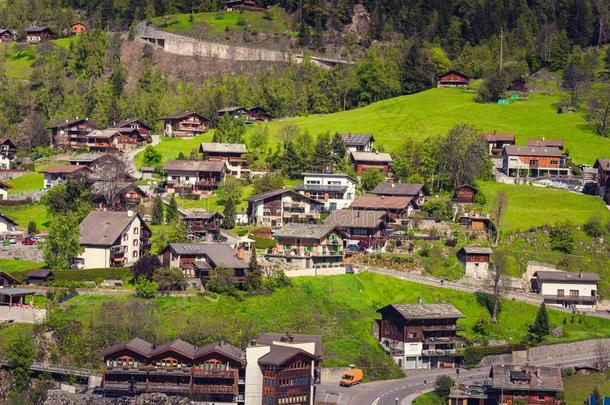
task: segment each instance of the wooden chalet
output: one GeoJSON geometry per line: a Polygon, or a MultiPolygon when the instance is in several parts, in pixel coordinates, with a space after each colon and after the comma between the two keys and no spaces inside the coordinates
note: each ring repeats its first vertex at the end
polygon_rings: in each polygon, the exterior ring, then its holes
{"type": "Polygon", "coordinates": [[[209,211],[193,209],[183,209],[179,208],[178,210],[181,220],[185,223],[187,235],[190,240],[205,240],[210,241],[218,238],[220,234],[220,227],[222,219],[222,215],[215,211],[209,211]]]}
{"type": "Polygon", "coordinates": [[[390,167],[392,160],[390,154],[378,152],[361,152],[355,151],[350,153],[350,161],[353,169],[357,172],[358,176],[362,176],[365,171],[371,169],[380,171],[386,177],[390,172],[390,167]]]}
{"type": "Polygon", "coordinates": [[[511,177],[528,177],[551,176],[568,176],[570,173],[569,161],[559,148],[555,147],[528,147],[509,145],[504,148],[502,166],[504,173],[511,177]]]}
{"type": "Polygon", "coordinates": [[[233,270],[232,282],[237,285],[242,285],[245,281],[246,273],[250,265],[241,257],[241,252],[232,248],[228,243],[170,243],[165,249],[160,252],[160,258],[164,267],[178,268],[182,270],[187,279],[198,279],[202,284],[209,279],[211,270],[219,267],[226,268],[233,270]]]}
{"type": "Polygon", "coordinates": [[[606,203],[610,202],[610,158],[598,158],[595,163],[593,167],[598,170],[597,181],[597,194],[603,198],[606,203]]]}
{"type": "Polygon", "coordinates": [[[55,38],[55,33],[48,27],[31,27],[26,29],[26,43],[40,43],[45,41],[50,40],[55,38]]]}
{"type": "Polygon", "coordinates": [[[121,192],[121,208],[126,209],[135,210],[143,202],[147,195],[137,184],[133,183],[125,187],[121,192]]]}
{"type": "Polygon", "coordinates": [[[416,304],[390,304],[376,311],[381,315],[381,319],[377,321],[379,327],[377,337],[382,346],[390,355],[401,369],[453,368],[461,364],[461,357],[455,349],[463,344],[463,340],[457,336],[457,321],[465,316],[450,304],[424,304],[420,301],[416,304]]]}
{"type": "Polygon", "coordinates": [[[137,119],[129,119],[129,118],[113,124],[112,128],[124,135],[133,136],[135,130],[136,134],[136,138],[138,143],[150,141],[150,132],[152,131],[152,127],[146,123],[141,120],[137,119]]]}
{"type": "Polygon", "coordinates": [[[529,92],[529,90],[526,86],[526,80],[523,78],[514,78],[510,83],[508,87],[509,91],[521,93],[525,93],[529,92]]]}
{"type": "Polygon", "coordinates": [[[250,223],[259,226],[281,227],[285,224],[290,223],[317,223],[325,203],[310,198],[291,190],[277,189],[254,195],[247,199],[248,203],[247,215],[250,223]]]}
{"type": "Polygon", "coordinates": [[[167,192],[171,193],[195,195],[206,195],[217,189],[221,181],[225,176],[227,172],[226,163],[223,161],[206,161],[174,160],[166,161],[163,167],[167,174],[167,192]]]}
{"type": "Polygon", "coordinates": [[[482,215],[473,214],[467,214],[459,216],[458,223],[474,231],[491,231],[492,227],[492,222],[490,217],[482,215]]]}
{"type": "Polygon", "coordinates": [[[453,198],[457,203],[470,204],[474,203],[475,197],[477,193],[476,187],[467,184],[463,184],[455,188],[454,194],[453,198]]]}
{"type": "Polygon", "coordinates": [[[487,396],[496,400],[494,403],[508,404],[523,403],[527,405],[533,404],[548,405],[559,405],[563,403],[563,382],[561,372],[561,368],[557,367],[502,364],[494,364],[491,368],[489,376],[489,381],[485,388],[487,396]]]}
{"type": "Polygon", "coordinates": [[[85,148],[87,141],[87,136],[93,131],[99,129],[98,125],[90,121],[87,118],[81,119],[77,118],[69,120],[62,120],[55,123],[49,127],[52,136],[51,145],[58,148],[75,150],[76,149],[85,148]]]}
{"type": "Polygon", "coordinates": [[[341,138],[345,144],[347,152],[350,153],[355,151],[362,152],[372,152],[372,143],[376,140],[372,134],[355,134],[349,133],[347,134],[341,134],[341,138]]]}
{"type": "Polygon", "coordinates": [[[80,148],[87,148],[94,152],[104,152],[113,153],[120,150],[124,150],[136,144],[129,139],[129,138],[124,137],[118,130],[111,128],[101,130],[97,129],[92,131],[86,135],[86,141],[84,145],[80,145],[80,148]]]}
{"type": "Polygon", "coordinates": [[[563,150],[564,146],[564,141],[561,139],[546,139],[542,138],[544,139],[528,139],[527,146],[536,147],[557,148],[561,150],[563,150]]]}
{"type": "Polygon", "coordinates": [[[481,134],[484,139],[487,143],[489,148],[489,155],[501,155],[503,150],[505,146],[510,145],[515,145],[515,134],[500,134],[494,133],[492,134],[481,134]]]}
{"type": "Polygon", "coordinates": [[[341,232],[346,235],[347,240],[346,245],[351,249],[355,247],[360,248],[369,248],[375,250],[383,247],[386,240],[386,233],[388,218],[386,211],[356,210],[336,210],[329,215],[324,222],[325,225],[330,225],[334,226],[341,232]]]}
{"type": "Polygon", "coordinates": [[[389,182],[381,182],[370,193],[378,196],[389,197],[411,197],[414,208],[421,208],[425,202],[426,196],[428,192],[426,188],[423,184],[413,183],[389,182]]]}
{"type": "Polygon", "coordinates": [[[67,182],[70,177],[78,175],[83,175],[90,172],[87,166],[77,165],[53,165],[40,170],[40,172],[44,174],[43,185],[44,190],[49,189],[58,184],[62,184],[67,182]]]}
{"type": "Polygon", "coordinates": [[[247,113],[250,121],[269,121],[273,118],[272,117],[269,111],[259,106],[254,106],[247,108],[247,113]]]}
{"type": "Polygon", "coordinates": [[[242,10],[255,11],[262,11],[266,8],[255,0],[228,0],[223,3],[223,5],[226,11],[242,10]]]}
{"type": "Polygon", "coordinates": [[[216,112],[217,116],[220,117],[228,114],[231,118],[241,118],[245,120],[249,120],[248,110],[246,107],[240,106],[229,106],[221,109],[216,112]]]}
{"type": "Polygon", "coordinates": [[[13,31],[9,29],[0,29],[0,42],[10,42],[15,40],[15,35],[13,31]]]}
{"type": "Polygon", "coordinates": [[[87,31],[87,26],[84,22],[78,21],[71,23],[70,28],[72,34],[76,35],[80,35],[85,32],[87,31]]]}
{"type": "Polygon", "coordinates": [[[357,198],[351,203],[350,208],[354,210],[361,210],[382,211],[386,213],[390,222],[402,223],[402,221],[407,219],[412,214],[416,207],[412,198],[408,196],[384,196],[370,195],[357,198]]]}
{"type": "Polygon", "coordinates": [[[162,118],[164,125],[164,133],[166,136],[185,137],[191,137],[208,131],[210,127],[210,120],[198,113],[186,111],[162,118]]]}
{"type": "Polygon", "coordinates": [[[470,78],[466,75],[456,70],[452,70],[438,76],[437,81],[437,87],[466,87],[470,82],[470,78]]]}
{"type": "Polygon", "coordinates": [[[185,396],[197,401],[209,403],[236,403],[239,397],[243,397],[243,388],[240,387],[239,380],[245,377],[245,356],[241,350],[222,341],[209,344],[199,348],[181,340],[176,340],[157,346],[138,338],[103,349],[102,354],[104,365],[102,387],[106,397],[130,396],[151,392],[185,396]]]}
{"type": "Polygon", "coordinates": [[[228,174],[232,175],[238,178],[248,177],[250,172],[247,156],[248,151],[245,144],[231,143],[222,143],[212,142],[210,143],[202,143],[200,146],[200,152],[203,153],[205,161],[216,162],[225,162],[227,167],[228,174]]]}
{"type": "Polygon", "coordinates": [[[0,271],[0,288],[12,287],[16,285],[20,285],[21,281],[15,278],[7,273],[0,271]]]}

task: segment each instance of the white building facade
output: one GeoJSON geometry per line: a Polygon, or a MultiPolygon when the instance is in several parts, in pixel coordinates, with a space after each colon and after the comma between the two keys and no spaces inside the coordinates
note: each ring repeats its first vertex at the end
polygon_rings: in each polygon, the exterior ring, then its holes
{"type": "Polygon", "coordinates": [[[543,296],[545,305],[582,310],[595,310],[599,298],[598,291],[598,286],[600,279],[599,274],[595,273],[585,272],[545,271],[537,271],[532,280],[533,290],[543,296]]]}
{"type": "Polygon", "coordinates": [[[345,174],[304,173],[304,184],[297,187],[296,189],[299,193],[324,203],[324,210],[328,211],[332,211],[349,207],[356,197],[356,187],[357,181],[350,176],[345,174]]]}

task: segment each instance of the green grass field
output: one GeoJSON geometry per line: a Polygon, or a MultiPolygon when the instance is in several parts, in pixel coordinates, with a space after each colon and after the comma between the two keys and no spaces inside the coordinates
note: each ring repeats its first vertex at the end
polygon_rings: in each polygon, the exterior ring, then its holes
{"type": "MultiPolygon", "coordinates": [[[[371,273],[356,275],[294,278],[292,287],[280,289],[269,295],[247,297],[241,300],[225,296],[179,298],[175,297],[156,298],[152,301],[155,309],[156,334],[160,343],[179,336],[185,338],[203,325],[215,333],[216,338],[222,337],[234,343],[238,342],[244,333],[255,334],[265,331],[286,331],[322,334],[326,367],[354,364],[365,368],[367,376],[381,378],[397,377],[399,373],[382,350],[370,332],[372,324],[378,316],[375,310],[389,303],[415,303],[420,295],[425,303],[450,302],[467,316],[458,322],[464,329],[464,335],[470,338],[474,336],[472,328],[479,318],[489,319],[489,314],[473,294],[430,287],[371,273]]],[[[510,300],[503,303],[498,325],[491,325],[489,338],[500,338],[512,343],[518,343],[526,333],[528,325],[535,319],[537,307],[510,300]]],[[[554,341],[571,341],[606,336],[610,336],[610,321],[601,319],[576,316],[572,322],[569,315],[554,311],[548,311],[551,325],[563,325],[564,337],[554,341]],[[569,319],[564,325],[564,317],[569,319]]],[[[124,297],[80,296],[65,303],[68,318],[81,320],[86,324],[99,310],[101,303],[107,300],[123,300],[134,299],[124,297]]]]}
{"type": "Polygon", "coordinates": [[[610,396],[610,380],[605,374],[592,374],[590,375],[576,375],[563,378],[564,385],[565,405],[582,405],[585,400],[586,400],[596,386],[602,395],[610,396]]]}
{"type": "Polygon", "coordinates": [[[415,94],[398,97],[382,101],[357,109],[332,114],[316,115],[275,121],[270,124],[271,138],[284,124],[294,124],[314,135],[329,132],[371,133],[375,136],[376,144],[389,151],[397,150],[402,144],[406,136],[422,138],[432,135],[444,135],[453,127],[461,123],[471,124],[484,132],[514,133],[518,144],[526,144],[529,138],[558,138],[564,140],[565,146],[576,163],[584,163],[592,165],[597,157],[610,155],[610,139],[598,136],[591,130],[582,114],[557,114],[555,104],[559,99],[560,95],[546,95],[532,94],[528,100],[518,101],[506,106],[494,104],[478,104],[473,101],[475,94],[460,89],[439,89],[435,88],[415,94]]]}
{"type": "Polygon", "coordinates": [[[33,262],[23,260],[9,259],[0,259],[0,271],[8,273],[17,273],[35,269],[40,269],[45,264],[41,263],[33,262]]]}
{"type": "Polygon", "coordinates": [[[43,187],[44,176],[43,173],[40,173],[40,170],[53,165],[52,163],[43,164],[37,165],[35,171],[26,173],[18,177],[9,180],[8,183],[14,187],[9,190],[9,195],[16,195],[25,193],[30,192],[40,191],[43,187]]]}
{"type": "Polygon", "coordinates": [[[47,208],[40,203],[32,203],[34,204],[10,206],[0,206],[0,211],[14,220],[15,220],[20,227],[26,228],[31,220],[35,221],[38,229],[43,231],[47,229],[49,218],[47,208]]]}
{"type": "Polygon", "coordinates": [[[495,195],[500,190],[506,191],[509,199],[507,212],[505,218],[504,232],[509,232],[528,229],[534,226],[549,225],[568,220],[576,224],[583,224],[590,218],[598,214],[605,223],[610,217],[609,212],[602,199],[596,196],[583,195],[562,190],[522,185],[510,185],[491,182],[478,182],[479,190],[485,194],[487,201],[485,208],[489,209],[495,195]]]}
{"type": "Polygon", "coordinates": [[[291,28],[286,12],[279,7],[271,7],[268,12],[272,18],[270,20],[263,18],[264,13],[261,11],[236,11],[224,12],[220,14],[215,12],[188,14],[178,14],[152,18],[152,24],[161,29],[177,33],[187,34],[195,30],[203,28],[217,34],[229,29],[233,30],[238,29],[248,28],[257,32],[264,32],[270,34],[279,34],[287,31],[291,28]]]}
{"type": "MultiPolygon", "coordinates": [[[[215,192],[213,195],[207,198],[203,198],[199,200],[194,200],[177,198],[177,202],[179,207],[188,209],[193,208],[205,209],[207,211],[214,211],[223,212],[224,206],[220,205],[218,201],[218,197],[215,192]]],[[[238,210],[245,210],[247,207],[247,203],[246,199],[253,194],[253,188],[251,185],[247,185],[242,188],[242,202],[237,206],[238,210]]]]}
{"type": "MultiPolygon", "coordinates": [[[[5,60],[4,67],[7,77],[17,79],[28,80],[31,74],[31,66],[38,57],[38,45],[19,45],[13,42],[7,43],[0,43],[0,60],[5,60]]],[[[79,38],[75,36],[63,38],[51,41],[55,44],[67,49],[71,43],[79,38]]]]}
{"type": "MultiPolygon", "coordinates": [[[[201,142],[211,142],[213,137],[213,131],[188,139],[185,138],[169,137],[162,136],[160,142],[154,149],[160,152],[162,156],[162,161],[164,161],[176,159],[181,151],[187,158],[195,148],[198,152],[201,142]]],[[[143,161],[143,151],[136,155],[134,161],[137,168],[144,166],[143,161]]]]}

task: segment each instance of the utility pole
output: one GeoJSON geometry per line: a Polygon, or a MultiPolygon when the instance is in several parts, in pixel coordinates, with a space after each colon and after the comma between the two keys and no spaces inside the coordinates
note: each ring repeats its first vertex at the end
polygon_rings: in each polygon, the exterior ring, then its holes
{"type": "Polygon", "coordinates": [[[503,66],[503,28],[501,25],[500,34],[500,55],[499,66],[499,70],[501,73],[503,66]]]}

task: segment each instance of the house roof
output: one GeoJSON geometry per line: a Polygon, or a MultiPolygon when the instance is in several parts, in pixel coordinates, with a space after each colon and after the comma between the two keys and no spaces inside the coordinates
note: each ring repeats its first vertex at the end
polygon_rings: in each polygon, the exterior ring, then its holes
{"type": "Polygon", "coordinates": [[[218,110],[217,112],[220,113],[233,112],[241,110],[246,110],[246,108],[242,106],[229,106],[218,110]]]}
{"type": "MultiPolygon", "coordinates": [[[[465,246],[460,249],[460,251],[464,251],[467,254],[490,255],[494,253],[493,252],[490,248],[485,247],[473,246],[465,246]]],[[[479,218],[482,219],[486,219],[484,218],[479,218]]]]}
{"type": "Polygon", "coordinates": [[[341,134],[342,139],[347,146],[362,146],[366,145],[370,142],[374,142],[374,138],[372,134],[355,134],[349,133],[347,134],[341,134]]]}
{"type": "Polygon", "coordinates": [[[28,33],[38,33],[48,31],[52,33],[54,32],[48,27],[30,27],[26,29],[27,34],[28,33]]]}
{"type": "Polygon", "coordinates": [[[115,136],[120,136],[120,134],[116,129],[112,128],[108,128],[101,130],[97,129],[90,132],[90,133],[86,136],[90,138],[107,139],[111,138],[115,136]]]}
{"type": "Polygon", "coordinates": [[[258,365],[280,366],[294,357],[299,354],[303,354],[312,359],[316,359],[316,356],[309,353],[299,348],[295,347],[286,346],[278,345],[271,345],[270,351],[266,354],[258,359],[258,365]]]}
{"type": "Polygon", "coordinates": [[[506,390],[515,389],[521,391],[553,391],[555,392],[563,390],[563,384],[560,367],[549,367],[527,366],[504,364],[493,364],[490,372],[491,382],[492,389],[501,389],[506,390]]]}
{"type": "Polygon", "coordinates": [[[424,185],[415,183],[413,184],[402,183],[386,182],[382,182],[384,183],[379,183],[371,193],[376,194],[392,195],[401,196],[415,196],[424,190],[424,185]]]}
{"type": "Polygon", "coordinates": [[[466,188],[470,189],[474,191],[477,191],[476,187],[473,186],[468,184],[463,184],[458,186],[454,189],[456,190],[464,188],[466,188]]]}
{"type": "Polygon", "coordinates": [[[155,349],[150,352],[149,357],[153,357],[164,353],[169,351],[173,351],[183,355],[183,356],[193,359],[197,348],[193,345],[180,339],[176,339],[159,346],[155,349]]]}
{"type": "Polygon", "coordinates": [[[1,271],[0,272],[0,278],[2,278],[11,282],[15,284],[21,284],[21,281],[17,279],[5,272],[1,271]]]}
{"type": "Polygon", "coordinates": [[[92,152],[88,153],[82,153],[72,157],[68,160],[72,163],[72,162],[77,163],[91,163],[101,158],[109,155],[108,153],[100,152],[92,152]]]}
{"type": "Polygon", "coordinates": [[[593,167],[595,168],[599,168],[606,169],[610,170],[610,158],[598,158],[595,163],[593,167]]]}
{"type": "Polygon", "coordinates": [[[206,153],[210,152],[215,153],[238,153],[243,154],[248,152],[246,145],[241,143],[217,143],[214,142],[210,143],[202,143],[200,146],[200,150],[202,153],[206,153]]]}
{"type": "Polygon", "coordinates": [[[515,156],[531,156],[554,157],[562,157],[563,155],[559,148],[553,147],[542,147],[522,146],[508,145],[504,147],[504,153],[508,155],[515,156]]]}
{"type": "Polygon", "coordinates": [[[36,290],[19,288],[10,287],[8,288],[0,288],[0,296],[12,296],[10,297],[19,296],[32,295],[36,294],[36,290]]]}
{"type": "Polygon", "coordinates": [[[440,80],[444,77],[448,75],[453,74],[460,76],[467,80],[471,79],[468,76],[461,72],[456,70],[451,70],[439,75],[438,78],[440,80]]]}
{"type": "MultiPolygon", "coordinates": [[[[130,224],[139,214],[123,211],[91,211],[80,224],[80,245],[112,246],[130,224]]],[[[141,226],[146,226],[143,221],[141,226]]]]}
{"type": "Polygon", "coordinates": [[[11,145],[9,146],[15,147],[15,145],[11,140],[10,138],[6,137],[2,138],[0,138],[0,144],[2,144],[2,145],[7,143],[11,145]]]}
{"type": "Polygon", "coordinates": [[[199,172],[221,172],[224,170],[226,163],[223,161],[209,161],[195,160],[197,161],[189,160],[171,160],[164,163],[164,169],[168,171],[176,171],[199,172]]]}
{"type": "Polygon", "coordinates": [[[342,228],[376,228],[385,222],[385,212],[373,210],[374,211],[360,210],[336,210],[329,215],[323,223],[326,224],[342,228]]]}
{"type": "Polygon", "coordinates": [[[0,28],[0,35],[5,33],[6,32],[10,32],[8,33],[13,34],[13,31],[10,29],[8,29],[0,28]]]}
{"type": "Polygon", "coordinates": [[[63,128],[74,125],[81,122],[85,122],[94,128],[98,128],[97,124],[96,124],[92,122],[86,118],[82,119],[78,118],[76,118],[72,119],[60,120],[53,124],[48,128],[52,129],[59,128],[63,128]]]}
{"type": "Polygon", "coordinates": [[[87,166],[77,165],[67,165],[58,165],[50,166],[46,168],[40,170],[41,173],[56,174],[72,174],[83,170],[87,170],[87,166]]]}
{"type": "Polygon", "coordinates": [[[351,156],[354,161],[370,162],[387,163],[392,163],[392,156],[388,153],[374,152],[370,152],[352,151],[351,156]]]}
{"type": "Polygon", "coordinates": [[[335,230],[335,226],[324,224],[287,224],[275,232],[275,236],[280,237],[292,238],[311,239],[319,240],[335,230]]]}
{"type": "Polygon", "coordinates": [[[577,272],[555,271],[538,271],[533,275],[542,281],[547,281],[570,282],[596,282],[600,281],[600,277],[598,273],[590,272],[577,272]]]}
{"type": "Polygon", "coordinates": [[[376,311],[380,312],[386,308],[391,307],[399,313],[406,319],[451,319],[462,318],[465,316],[451,304],[391,304],[376,311]]]}
{"type": "Polygon", "coordinates": [[[316,173],[306,172],[301,174],[304,177],[310,177],[331,178],[341,178],[348,179],[355,183],[358,181],[351,176],[347,174],[341,173],[316,173]]]}
{"type": "Polygon", "coordinates": [[[207,118],[202,115],[198,113],[189,111],[184,111],[186,112],[180,112],[173,115],[172,115],[161,117],[162,120],[173,119],[180,119],[194,115],[206,121],[210,121],[207,118]]]}
{"type": "Polygon", "coordinates": [[[322,339],[320,335],[299,334],[285,333],[261,333],[256,339],[257,345],[272,345],[276,342],[280,342],[294,344],[311,343],[315,344],[314,354],[318,357],[322,357],[322,339]]]}
{"type": "Polygon", "coordinates": [[[236,347],[232,345],[225,342],[214,342],[197,349],[195,353],[195,358],[200,357],[206,355],[210,353],[219,353],[224,355],[240,363],[245,363],[245,357],[243,351],[236,347]]]}
{"type": "Polygon", "coordinates": [[[307,200],[313,203],[319,203],[313,199],[300,194],[296,192],[291,190],[281,189],[275,189],[277,190],[272,190],[254,195],[247,199],[248,202],[255,202],[262,201],[274,197],[285,194],[289,194],[296,197],[307,200]]]}
{"type": "Polygon", "coordinates": [[[542,147],[552,147],[563,148],[565,142],[561,139],[528,139],[527,145],[529,146],[542,147]]]}
{"type": "Polygon", "coordinates": [[[405,196],[386,196],[388,197],[373,195],[371,196],[363,196],[356,199],[350,205],[351,208],[361,208],[397,210],[405,209],[412,203],[412,198],[405,196]]]}
{"type": "Polygon", "coordinates": [[[487,142],[515,142],[515,135],[513,134],[499,134],[495,133],[491,134],[483,133],[482,136],[487,142]]]}
{"type": "Polygon", "coordinates": [[[141,120],[139,119],[132,119],[128,118],[114,124],[115,129],[116,128],[123,128],[128,127],[132,124],[135,123],[139,123],[139,126],[142,127],[146,128],[150,130],[152,127],[141,120]]]}
{"type": "Polygon", "coordinates": [[[152,344],[140,338],[136,337],[126,342],[119,343],[115,345],[106,348],[101,352],[103,358],[111,354],[125,350],[129,350],[139,354],[144,357],[148,357],[152,350],[152,344]]]}
{"type": "Polygon", "coordinates": [[[300,191],[329,192],[344,192],[347,190],[347,186],[339,185],[317,184],[302,184],[295,187],[295,191],[300,191]]]}
{"type": "Polygon", "coordinates": [[[0,213],[0,219],[4,219],[6,222],[10,223],[15,226],[19,226],[18,225],[12,218],[7,215],[3,213],[0,213]]]}
{"type": "Polygon", "coordinates": [[[47,269],[39,269],[35,270],[31,270],[27,272],[27,277],[30,278],[30,277],[35,278],[47,278],[51,276],[52,274],[51,270],[47,269]]]}
{"type": "Polygon", "coordinates": [[[170,243],[168,249],[179,255],[203,255],[207,256],[214,267],[225,267],[233,269],[244,269],[249,267],[248,263],[238,258],[237,258],[235,250],[227,243],[170,243]]]}
{"type": "Polygon", "coordinates": [[[213,211],[207,211],[200,209],[188,209],[178,208],[178,211],[181,216],[186,219],[209,219],[215,216],[223,216],[219,212],[213,211]]]}

